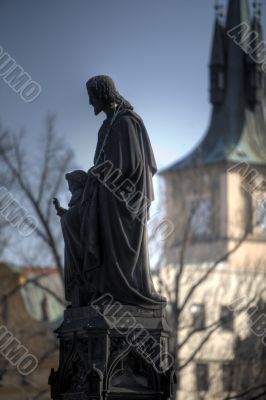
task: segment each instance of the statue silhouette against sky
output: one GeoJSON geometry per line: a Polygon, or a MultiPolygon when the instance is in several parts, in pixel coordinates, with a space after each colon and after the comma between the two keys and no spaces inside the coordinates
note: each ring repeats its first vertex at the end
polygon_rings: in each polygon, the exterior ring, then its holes
{"type": "Polygon", "coordinates": [[[104,294],[110,294],[120,303],[149,308],[161,308],[166,301],[155,291],[150,272],[147,237],[147,221],[149,217],[149,207],[154,198],[152,179],[157,170],[156,163],[148,135],[142,120],[133,110],[132,105],[119,94],[112,79],[107,76],[97,76],[90,79],[86,84],[90,102],[97,116],[102,111],[107,115],[98,133],[98,140],[94,158],[94,164],[87,173],[83,171],[76,171],[66,175],[72,195],[68,210],[63,210],[57,199],[53,201],[60,217],[65,244],[65,287],[66,299],[71,302],[73,307],[87,305],[104,294]]]}

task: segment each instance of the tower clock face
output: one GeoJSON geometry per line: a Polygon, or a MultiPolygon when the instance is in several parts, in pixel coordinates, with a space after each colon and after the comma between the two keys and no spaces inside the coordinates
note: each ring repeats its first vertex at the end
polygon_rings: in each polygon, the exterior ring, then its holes
{"type": "Polygon", "coordinates": [[[257,202],[256,211],[256,221],[257,225],[260,229],[262,232],[266,233],[266,198],[264,198],[257,202]]]}

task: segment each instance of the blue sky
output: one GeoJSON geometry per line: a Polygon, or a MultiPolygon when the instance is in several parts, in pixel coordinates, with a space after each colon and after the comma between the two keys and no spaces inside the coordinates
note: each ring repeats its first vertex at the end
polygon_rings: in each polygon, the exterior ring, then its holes
{"type": "MultiPolygon", "coordinates": [[[[45,116],[50,112],[57,114],[57,131],[75,150],[77,161],[85,170],[91,166],[97,138],[97,132],[104,115],[95,117],[92,109],[89,104],[85,88],[86,80],[95,74],[107,74],[113,77],[120,92],[134,105],[135,109],[143,118],[149,133],[159,167],[163,167],[181,157],[199,142],[206,130],[210,114],[210,106],[208,102],[208,66],[214,17],[213,0],[41,0],[1,0],[0,11],[0,45],[32,76],[42,87],[41,95],[32,103],[24,103],[0,78],[0,120],[4,126],[17,131],[21,128],[25,128],[28,138],[29,148],[33,151],[43,132],[45,116]]],[[[264,28],[266,24],[265,10],[263,17],[264,28]]],[[[221,3],[227,4],[226,0],[221,3]]]]}

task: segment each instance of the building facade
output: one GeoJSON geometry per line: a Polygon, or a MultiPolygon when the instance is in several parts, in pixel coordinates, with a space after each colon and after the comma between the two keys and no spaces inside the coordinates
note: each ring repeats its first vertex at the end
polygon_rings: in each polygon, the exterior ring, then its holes
{"type": "Polygon", "coordinates": [[[51,368],[58,364],[58,343],[53,331],[59,325],[62,318],[63,302],[62,289],[57,271],[50,268],[17,268],[5,263],[0,263],[0,367],[0,399],[7,400],[50,400],[50,388],[48,384],[48,378],[51,368]]]}

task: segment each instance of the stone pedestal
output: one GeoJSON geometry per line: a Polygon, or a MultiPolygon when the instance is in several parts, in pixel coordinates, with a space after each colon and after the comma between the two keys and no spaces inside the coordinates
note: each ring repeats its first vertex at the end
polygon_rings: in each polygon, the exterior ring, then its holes
{"type": "Polygon", "coordinates": [[[60,354],[59,367],[57,371],[52,370],[48,381],[51,386],[51,399],[56,400],[106,400],[138,400],[171,400],[175,398],[175,375],[173,371],[173,360],[168,351],[168,327],[162,310],[147,310],[131,306],[122,305],[109,301],[103,305],[95,305],[79,308],[70,308],[65,311],[63,324],[56,330],[60,343],[60,354]]]}

